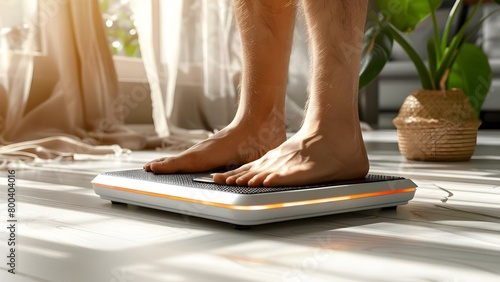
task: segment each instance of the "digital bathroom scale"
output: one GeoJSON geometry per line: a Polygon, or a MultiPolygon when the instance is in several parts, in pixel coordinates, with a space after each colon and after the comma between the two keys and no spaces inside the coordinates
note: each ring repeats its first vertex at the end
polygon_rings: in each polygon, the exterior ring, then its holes
{"type": "Polygon", "coordinates": [[[223,185],[215,184],[210,177],[205,174],[157,174],[140,169],[123,171],[111,172],[98,175],[92,182],[95,193],[103,199],[109,200],[115,203],[125,203],[226,222],[242,226],[248,226],[308,217],[385,207],[396,207],[403,204],[407,204],[414,196],[417,185],[409,179],[397,177],[378,175],[369,175],[363,179],[328,183],[299,187],[248,187],[223,185]]]}

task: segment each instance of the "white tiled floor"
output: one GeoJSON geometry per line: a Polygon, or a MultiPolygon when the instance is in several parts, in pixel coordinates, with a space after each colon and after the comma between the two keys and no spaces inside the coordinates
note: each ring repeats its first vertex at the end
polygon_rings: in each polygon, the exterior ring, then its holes
{"type": "Polygon", "coordinates": [[[7,218],[6,171],[0,172],[1,195],[0,214],[0,281],[256,281],[434,281],[451,282],[474,281],[500,281],[500,132],[481,132],[478,139],[479,145],[472,161],[462,163],[427,163],[406,161],[398,154],[395,131],[365,132],[365,141],[368,146],[372,173],[400,175],[413,179],[419,186],[414,200],[396,210],[371,210],[257,226],[245,231],[235,230],[228,224],[133,206],[114,206],[94,195],[90,182],[99,172],[142,167],[143,163],[158,156],[158,152],[135,152],[118,160],[73,162],[55,165],[33,166],[17,171],[17,239],[16,275],[8,274],[7,218]]]}

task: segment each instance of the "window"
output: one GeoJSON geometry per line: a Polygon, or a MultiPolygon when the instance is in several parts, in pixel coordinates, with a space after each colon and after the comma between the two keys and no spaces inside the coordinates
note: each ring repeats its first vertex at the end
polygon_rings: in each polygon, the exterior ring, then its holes
{"type": "Polygon", "coordinates": [[[134,25],[134,17],[129,5],[129,0],[100,0],[100,5],[106,29],[106,31],[112,52],[114,55],[130,57],[141,57],[137,32],[134,25]]]}
{"type": "Polygon", "coordinates": [[[36,0],[8,1],[0,1],[0,51],[5,49],[17,52],[32,52],[36,53],[41,51],[39,39],[34,37],[33,38],[34,30],[37,26],[34,20],[38,7],[36,0]]]}
{"type": "MultiPolygon", "coordinates": [[[[147,75],[142,60],[141,51],[139,41],[139,35],[135,26],[135,20],[133,11],[131,5],[132,0],[99,0],[100,7],[110,48],[114,56],[115,68],[117,72],[118,78],[121,83],[143,83],[147,82],[147,75]]],[[[158,1],[156,0],[141,0],[144,1],[158,1]]]]}
{"type": "MultiPolygon", "coordinates": [[[[149,87],[148,79],[141,52],[139,40],[140,35],[136,29],[133,6],[134,5],[154,4],[156,8],[159,4],[158,0],[136,0],[136,3],[132,0],[99,0],[99,2],[109,46],[112,53],[116,72],[118,77],[120,92],[125,101],[133,101],[133,107],[129,105],[131,107],[129,112],[125,117],[125,124],[148,124],[152,126],[152,103],[149,95],[142,96],[143,93],[149,93],[149,87]],[[137,93],[141,93],[141,99],[137,98],[137,93]]],[[[158,9],[152,9],[151,10],[151,19],[158,19],[158,9]]]]}

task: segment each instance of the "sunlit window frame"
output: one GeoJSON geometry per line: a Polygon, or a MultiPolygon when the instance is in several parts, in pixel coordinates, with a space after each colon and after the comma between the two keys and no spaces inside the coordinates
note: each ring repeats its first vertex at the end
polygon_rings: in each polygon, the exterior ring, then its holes
{"type": "MultiPolygon", "coordinates": [[[[116,71],[120,82],[143,83],[147,83],[147,75],[142,58],[131,57],[116,55],[113,58],[115,65],[116,71]]],[[[151,16],[154,34],[158,34],[157,39],[153,42],[155,53],[159,55],[160,46],[159,33],[161,21],[160,19],[161,1],[159,0],[143,0],[146,1],[150,1],[152,6],[151,16]]]]}

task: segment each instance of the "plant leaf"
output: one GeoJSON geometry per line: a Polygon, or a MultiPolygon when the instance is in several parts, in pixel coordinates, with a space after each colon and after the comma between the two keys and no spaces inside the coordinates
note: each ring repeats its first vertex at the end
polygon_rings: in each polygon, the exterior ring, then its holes
{"type": "MultiPolygon", "coordinates": [[[[435,75],[437,70],[437,61],[436,46],[436,42],[433,37],[429,37],[428,43],[427,44],[428,64],[429,69],[431,78],[432,77],[433,79],[435,75]]],[[[436,85],[438,83],[434,82],[435,86],[436,85]]]]}
{"type": "Polygon", "coordinates": [[[479,116],[480,111],[491,85],[492,77],[492,72],[486,55],[480,47],[470,43],[464,43],[460,49],[457,57],[451,69],[447,84],[448,89],[459,88],[463,90],[467,96],[477,116],[479,116]]]}
{"type": "Polygon", "coordinates": [[[459,8],[463,1],[464,0],[456,0],[447,18],[443,33],[441,45],[441,49],[444,50],[447,46],[450,34],[451,34],[452,24],[460,9],[459,8]]]}
{"type": "Polygon", "coordinates": [[[387,27],[383,27],[379,25],[375,25],[366,30],[363,42],[359,87],[362,88],[370,83],[381,71],[390,57],[392,51],[393,39],[391,32],[387,27]]]}
{"type": "Polygon", "coordinates": [[[437,89],[431,76],[429,71],[426,67],[422,59],[411,45],[401,36],[397,30],[392,27],[393,26],[388,25],[388,26],[395,41],[399,43],[399,44],[404,50],[408,55],[414,64],[417,70],[421,84],[422,84],[423,89],[437,89]]]}
{"type": "Polygon", "coordinates": [[[443,0],[433,0],[427,1],[417,0],[377,0],[377,5],[380,12],[387,18],[390,23],[400,31],[408,33],[414,30],[417,25],[428,16],[429,16],[432,10],[436,10],[442,4],[443,0]]]}
{"type": "Polygon", "coordinates": [[[500,0],[493,0],[498,4],[500,4],[500,0]]]}

